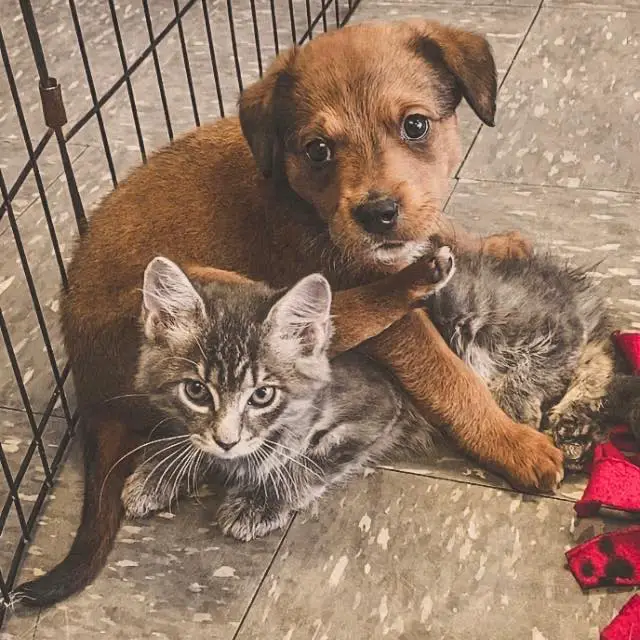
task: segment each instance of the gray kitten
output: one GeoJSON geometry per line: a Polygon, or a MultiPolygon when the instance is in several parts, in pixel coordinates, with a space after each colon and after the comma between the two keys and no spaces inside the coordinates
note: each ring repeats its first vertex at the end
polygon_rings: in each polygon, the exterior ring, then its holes
{"type": "Polygon", "coordinates": [[[425,300],[425,306],[432,320],[453,350],[486,381],[499,405],[512,419],[548,431],[565,455],[565,467],[570,470],[580,470],[596,442],[605,438],[607,427],[614,420],[625,421],[640,435],[640,378],[616,372],[616,359],[611,338],[612,325],[605,302],[584,269],[575,269],[559,263],[548,255],[520,259],[500,260],[476,254],[457,255],[456,275],[447,286],[425,300]]]}
{"type": "MultiPolygon", "coordinates": [[[[156,448],[128,479],[122,497],[128,516],[142,516],[168,505],[182,490],[194,490],[200,477],[214,473],[229,488],[217,518],[223,532],[246,541],[284,526],[293,511],[305,508],[330,487],[401,450],[412,453],[429,451],[433,432],[389,373],[362,354],[350,352],[329,360],[331,290],[324,276],[312,274],[284,293],[258,283],[234,284],[191,282],[175,264],[164,258],[155,258],[145,271],[143,298],[144,339],[139,361],[136,386],[165,417],[165,436],[154,443],[156,448]]],[[[440,280],[435,289],[444,285],[453,272],[453,260],[447,247],[437,251],[434,271],[440,280]]]]}

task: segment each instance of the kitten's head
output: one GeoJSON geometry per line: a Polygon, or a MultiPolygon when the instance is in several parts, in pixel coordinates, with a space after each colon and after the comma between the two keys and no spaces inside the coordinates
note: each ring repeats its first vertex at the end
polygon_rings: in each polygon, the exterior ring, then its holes
{"type": "Polygon", "coordinates": [[[144,277],[142,318],[144,333],[136,380],[137,390],[149,395],[151,402],[186,425],[195,447],[220,458],[233,459],[249,455],[265,444],[278,442],[285,430],[301,428],[301,422],[291,419],[305,409],[310,413],[315,395],[328,381],[330,371],[327,353],[331,331],[330,313],[331,291],[327,280],[319,274],[307,276],[286,292],[276,292],[261,283],[247,283],[191,282],[178,266],[166,258],[157,257],[148,264],[144,277]]]}

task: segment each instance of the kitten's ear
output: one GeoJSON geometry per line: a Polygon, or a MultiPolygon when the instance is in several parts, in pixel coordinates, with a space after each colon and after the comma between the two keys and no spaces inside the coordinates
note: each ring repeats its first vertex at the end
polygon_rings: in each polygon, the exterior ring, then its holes
{"type": "Polygon", "coordinates": [[[330,314],[332,296],[329,282],[321,274],[312,274],[302,279],[274,304],[268,315],[266,322],[272,348],[277,349],[278,353],[296,361],[296,365],[300,372],[311,377],[327,378],[328,374],[328,363],[326,354],[330,341],[332,328],[330,314]]]}
{"type": "Polygon", "coordinates": [[[182,270],[176,264],[164,257],[156,257],[148,265],[144,273],[143,296],[143,318],[145,334],[151,340],[161,333],[170,334],[183,330],[185,326],[196,320],[205,318],[206,314],[204,302],[182,270]]]}

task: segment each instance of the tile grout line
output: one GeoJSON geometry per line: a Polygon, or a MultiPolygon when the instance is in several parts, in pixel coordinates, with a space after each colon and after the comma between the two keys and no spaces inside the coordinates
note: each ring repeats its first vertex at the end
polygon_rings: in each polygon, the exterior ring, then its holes
{"type": "MultiPolygon", "coordinates": [[[[24,407],[23,408],[0,405],[0,411],[7,411],[12,413],[25,414],[27,413],[24,407]]],[[[65,420],[64,415],[55,412],[55,409],[50,415],[54,418],[65,420]]],[[[45,411],[38,411],[34,410],[33,412],[34,416],[41,416],[45,415],[45,411]]]]}
{"type": "Polygon", "coordinates": [[[588,186],[571,187],[563,185],[558,185],[546,183],[538,183],[514,182],[507,180],[490,179],[469,177],[456,177],[456,182],[473,183],[483,183],[519,187],[530,189],[542,188],[551,189],[568,192],[573,191],[573,192],[586,191],[614,193],[625,195],[640,196],[640,190],[630,190],[615,188],[588,186]]]}
{"type": "Polygon", "coordinates": [[[519,496],[529,496],[540,499],[547,499],[570,504],[575,504],[577,500],[561,495],[523,492],[511,487],[506,487],[489,484],[488,481],[485,483],[472,479],[464,479],[448,477],[437,475],[433,472],[420,472],[409,469],[400,469],[384,466],[386,467],[379,467],[380,470],[417,477],[428,478],[434,480],[441,480],[466,486],[473,486],[496,490],[501,492],[519,496]]]}
{"type": "Polygon", "coordinates": [[[262,588],[266,579],[278,556],[293,524],[296,519],[297,515],[295,512],[286,529],[260,579],[258,584],[244,612],[236,630],[230,640],[237,640],[244,624],[262,588]]]}
{"type": "Polygon", "coordinates": [[[442,208],[442,212],[445,213],[449,204],[457,190],[458,186],[460,182],[460,178],[454,177],[454,185],[449,194],[442,208]]]}
{"type": "MultiPolygon", "coordinates": [[[[512,69],[524,45],[527,40],[532,29],[536,22],[544,4],[544,0],[540,0],[537,8],[534,13],[533,17],[507,68],[503,77],[498,86],[497,95],[499,96],[503,86],[507,80],[512,69]]],[[[455,174],[455,178],[459,179],[469,156],[484,126],[482,123],[478,128],[455,174]]]]}

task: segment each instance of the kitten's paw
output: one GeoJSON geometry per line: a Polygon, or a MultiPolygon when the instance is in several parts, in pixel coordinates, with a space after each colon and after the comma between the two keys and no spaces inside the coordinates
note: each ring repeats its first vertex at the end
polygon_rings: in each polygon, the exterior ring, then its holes
{"type": "Polygon", "coordinates": [[[512,231],[507,233],[491,235],[483,239],[481,252],[486,255],[492,256],[500,259],[509,258],[516,258],[520,259],[530,257],[534,252],[533,244],[526,238],[517,231],[512,231]]]}
{"type": "Polygon", "coordinates": [[[154,512],[164,509],[169,505],[169,500],[162,495],[149,489],[148,482],[145,487],[145,482],[148,477],[144,472],[136,471],[127,478],[121,495],[121,499],[125,510],[125,516],[130,519],[142,518],[147,517],[154,512]]]}
{"type": "Polygon", "coordinates": [[[557,488],[564,478],[563,455],[562,451],[555,446],[550,437],[527,426],[515,424],[516,429],[498,454],[500,466],[512,484],[518,489],[547,492],[551,492],[557,488]]]}
{"type": "Polygon", "coordinates": [[[219,526],[224,534],[234,537],[238,540],[247,542],[256,538],[265,536],[274,531],[283,528],[288,522],[291,512],[276,505],[272,507],[262,504],[258,505],[249,498],[242,496],[226,497],[219,509],[217,516],[219,526]]]}

